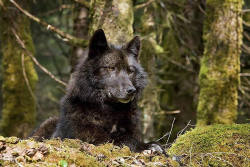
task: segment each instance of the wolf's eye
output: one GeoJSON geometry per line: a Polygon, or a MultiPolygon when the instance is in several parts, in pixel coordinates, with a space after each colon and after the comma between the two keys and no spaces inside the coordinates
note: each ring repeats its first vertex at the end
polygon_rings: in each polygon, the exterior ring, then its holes
{"type": "Polygon", "coordinates": [[[129,66],[128,71],[130,74],[134,73],[135,71],[135,67],[133,66],[129,66]]]}
{"type": "Polygon", "coordinates": [[[109,66],[104,66],[106,67],[101,67],[99,70],[99,71],[104,72],[111,72],[115,70],[115,67],[109,66]]]}
{"type": "Polygon", "coordinates": [[[109,71],[114,71],[115,69],[115,67],[107,67],[105,68],[109,71]]]}

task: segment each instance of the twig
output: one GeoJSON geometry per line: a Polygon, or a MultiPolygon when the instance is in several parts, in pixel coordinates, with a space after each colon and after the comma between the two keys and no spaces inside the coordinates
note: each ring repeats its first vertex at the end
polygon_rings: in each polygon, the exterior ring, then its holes
{"type": "Polygon", "coordinates": [[[167,145],[171,135],[173,127],[175,120],[175,116],[174,119],[173,119],[170,131],[168,137],[166,144],[167,145]]]}
{"type": "Polygon", "coordinates": [[[245,13],[250,12],[250,9],[244,9],[243,8],[242,13],[245,13]]]}
{"type": "Polygon", "coordinates": [[[250,41],[250,35],[246,32],[242,33],[245,35],[243,36],[247,38],[246,39],[250,41]]]}
{"type": "Polygon", "coordinates": [[[205,10],[200,6],[202,5],[198,5],[199,10],[206,16],[207,14],[205,10]]]}
{"type": "Polygon", "coordinates": [[[246,22],[247,21],[242,21],[243,25],[248,26],[246,27],[250,27],[250,23],[246,22]]]}
{"type": "Polygon", "coordinates": [[[29,80],[28,80],[25,68],[24,61],[24,55],[22,52],[21,59],[22,69],[24,78],[29,91],[33,99],[36,101],[36,99],[31,87],[30,84],[29,80]]]}
{"type": "Polygon", "coordinates": [[[250,47],[243,43],[242,45],[243,51],[250,54],[250,47]]]}
{"type": "Polygon", "coordinates": [[[147,6],[151,4],[151,3],[155,1],[156,0],[149,0],[146,2],[135,6],[134,9],[136,9],[136,10],[147,6]]]}
{"type": "Polygon", "coordinates": [[[11,3],[17,8],[25,15],[28,17],[32,20],[42,25],[48,29],[46,30],[49,30],[55,33],[57,33],[62,40],[71,44],[75,46],[86,47],[88,42],[87,41],[83,39],[77,38],[71,35],[66,33],[59,29],[49,24],[35,16],[34,16],[27,11],[22,8],[20,8],[22,7],[13,0],[10,0],[11,3]]]}
{"type": "Polygon", "coordinates": [[[31,56],[32,61],[43,71],[51,77],[52,79],[66,87],[67,85],[66,83],[62,81],[57,78],[49,71],[39,63],[35,57],[33,56],[31,52],[27,50],[24,43],[17,34],[15,30],[13,28],[11,29],[17,40],[17,41],[25,51],[30,58],[31,56]]]}
{"type": "Polygon", "coordinates": [[[15,163],[20,167],[25,167],[17,161],[17,159],[15,159],[15,163]]]}
{"type": "Polygon", "coordinates": [[[179,110],[169,111],[161,110],[163,111],[152,113],[155,115],[159,115],[172,114],[178,114],[182,112],[179,110]]]}
{"type": "Polygon", "coordinates": [[[196,72],[194,70],[190,68],[185,66],[186,65],[179,64],[181,63],[174,61],[176,60],[168,59],[166,60],[173,64],[187,71],[192,72],[196,72]]]}
{"type": "Polygon", "coordinates": [[[40,16],[47,16],[55,13],[59,11],[62,11],[64,9],[73,9],[74,7],[75,6],[71,5],[64,4],[59,7],[55,9],[49,11],[45,13],[40,14],[40,16]]]}
{"type": "Polygon", "coordinates": [[[39,110],[43,110],[42,109],[38,102],[37,101],[36,96],[35,96],[33,91],[32,90],[31,85],[30,87],[30,83],[27,76],[25,68],[24,58],[24,54],[22,52],[21,58],[23,73],[23,75],[25,80],[26,86],[27,86],[30,93],[35,102],[36,103],[39,110]]]}
{"type": "Polygon", "coordinates": [[[171,133],[168,132],[166,133],[160,138],[155,141],[157,142],[161,140],[165,137],[171,133]]]}
{"type": "Polygon", "coordinates": [[[180,131],[177,133],[177,137],[178,137],[183,134],[183,133],[187,128],[187,126],[188,128],[191,122],[191,120],[189,120],[189,121],[185,127],[180,131]]]}
{"type": "Polygon", "coordinates": [[[78,3],[79,3],[88,9],[90,8],[90,6],[89,2],[88,2],[85,0],[73,0],[78,3]]]}
{"type": "Polygon", "coordinates": [[[250,77],[250,73],[240,73],[240,76],[243,77],[250,77]]]}
{"type": "Polygon", "coordinates": [[[191,166],[192,158],[192,151],[193,143],[192,143],[189,151],[190,161],[189,162],[191,166]]]}

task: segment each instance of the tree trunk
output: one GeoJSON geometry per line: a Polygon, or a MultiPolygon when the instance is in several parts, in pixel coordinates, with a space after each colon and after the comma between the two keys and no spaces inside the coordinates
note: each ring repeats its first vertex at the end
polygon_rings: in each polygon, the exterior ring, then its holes
{"type": "Polygon", "coordinates": [[[90,9],[91,23],[89,27],[89,34],[93,34],[94,31],[100,28],[104,29],[106,36],[108,40],[109,41],[114,44],[119,44],[127,42],[132,39],[133,33],[133,27],[132,27],[134,15],[133,14],[133,7],[132,0],[92,0],[91,2],[90,9]]]}
{"type": "MultiPolygon", "coordinates": [[[[1,134],[7,136],[11,136],[13,135],[21,137],[27,137],[33,127],[35,120],[36,108],[34,96],[34,91],[36,83],[38,79],[37,75],[30,57],[27,56],[25,52],[21,47],[13,33],[13,30],[15,30],[17,34],[24,43],[27,49],[32,53],[34,53],[34,48],[30,32],[30,23],[28,19],[24,16],[15,8],[10,4],[8,0],[2,0],[3,6],[0,7],[1,12],[0,23],[1,27],[0,32],[0,36],[2,43],[2,50],[3,58],[2,62],[3,68],[3,80],[2,89],[3,101],[2,118],[0,126],[1,130],[1,134]]],[[[28,1],[20,1],[20,4],[25,8],[29,7],[28,1]]]]}
{"type": "Polygon", "coordinates": [[[242,20],[241,16],[242,6],[242,0],[220,0],[216,1],[212,0],[207,0],[206,11],[206,17],[204,25],[204,31],[203,38],[205,42],[205,48],[203,57],[201,61],[201,67],[199,77],[200,87],[200,91],[197,115],[197,125],[200,126],[218,123],[227,124],[231,124],[236,120],[237,114],[238,87],[240,80],[239,76],[240,68],[240,58],[242,39],[242,20]]]}

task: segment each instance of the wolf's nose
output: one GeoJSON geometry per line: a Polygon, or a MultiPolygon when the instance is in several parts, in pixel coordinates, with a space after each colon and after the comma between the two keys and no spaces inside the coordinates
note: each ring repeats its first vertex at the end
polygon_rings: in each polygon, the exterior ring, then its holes
{"type": "Polygon", "coordinates": [[[130,95],[135,93],[136,91],[136,89],[132,87],[127,89],[127,93],[130,94],[130,95]]]}

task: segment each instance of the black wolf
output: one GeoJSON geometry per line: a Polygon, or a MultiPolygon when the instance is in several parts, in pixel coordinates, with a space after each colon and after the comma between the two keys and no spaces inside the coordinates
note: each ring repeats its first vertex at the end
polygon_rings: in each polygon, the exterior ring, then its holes
{"type": "Polygon", "coordinates": [[[124,45],[118,46],[108,44],[103,30],[99,29],[94,34],[90,41],[88,55],[86,59],[81,61],[72,76],[65,96],[61,102],[61,111],[59,119],[56,118],[48,120],[40,126],[40,127],[33,135],[40,139],[48,137],[46,127],[54,127],[53,132],[50,130],[49,135],[53,138],[58,137],[62,139],[67,138],[77,138],[90,143],[97,144],[108,142],[113,142],[117,145],[125,144],[133,151],[141,151],[150,148],[155,147],[159,148],[159,146],[152,144],[146,144],[140,141],[140,113],[137,109],[137,101],[143,89],[146,85],[146,74],[141,66],[138,62],[138,58],[140,49],[140,40],[138,36],[134,37],[131,41],[124,45]],[[55,121],[57,124],[55,128],[55,121]]]}

